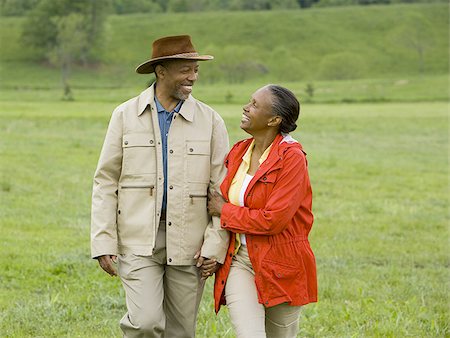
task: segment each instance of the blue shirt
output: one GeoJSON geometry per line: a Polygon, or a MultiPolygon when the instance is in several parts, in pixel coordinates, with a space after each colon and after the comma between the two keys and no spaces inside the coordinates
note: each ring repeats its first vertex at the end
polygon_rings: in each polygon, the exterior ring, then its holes
{"type": "Polygon", "coordinates": [[[167,151],[168,149],[167,140],[170,127],[174,114],[179,112],[184,101],[180,100],[176,107],[170,112],[166,111],[159,101],[155,95],[154,99],[156,106],[158,114],[158,120],[161,134],[162,146],[163,167],[164,181],[164,187],[162,207],[162,212],[165,212],[167,204],[167,151]]]}

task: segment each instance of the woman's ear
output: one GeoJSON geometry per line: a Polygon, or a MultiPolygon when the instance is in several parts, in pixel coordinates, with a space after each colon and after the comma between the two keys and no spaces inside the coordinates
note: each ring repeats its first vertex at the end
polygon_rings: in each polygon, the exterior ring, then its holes
{"type": "Polygon", "coordinates": [[[268,125],[270,127],[277,127],[281,124],[282,120],[283,119],[279,116],[275,116],[270,119],[269,118],[268,125]]]}

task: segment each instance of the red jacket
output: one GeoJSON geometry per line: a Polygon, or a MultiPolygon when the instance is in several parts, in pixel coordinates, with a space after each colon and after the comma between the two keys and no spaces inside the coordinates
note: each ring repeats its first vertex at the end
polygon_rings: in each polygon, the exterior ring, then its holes
{"type": "MultiPolygon", "coordinates": [[[[317,301],[317,282],[315,258],[308,241],[308,235],[313,224],[312,203],[312,192],[308,174],[306,157],[299,143],[286,141],[280,133],[275,139],[268,157],[261,165],[249,184],[244,199],[245,206],[241,207],[226,203],[222,209],[221,218],[221,226],[232,233],[226,259],[216,274],[214,287],[215,309],[217,313],[222,304],[226,304],[224,289],[229,272],[235,245],[235,233],[242,233],[246,235],[247,248],[254,271],[259,303],[269,307],[286,302],[293,306],[297,306],[317,301]]],[[[221,186],[222,195],[228,201],[228,191],[233,178],[252,139],[247,139],[237,143],[231,150],[225,161],[228,172],[221,186]]]]}

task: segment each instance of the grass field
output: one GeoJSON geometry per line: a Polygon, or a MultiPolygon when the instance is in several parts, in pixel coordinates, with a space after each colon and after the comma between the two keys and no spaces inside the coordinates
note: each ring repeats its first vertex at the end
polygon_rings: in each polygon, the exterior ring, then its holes
{"type": "MultiPolygon", "coordinates": [[[[413,102],[408,103],[352,104],[303,104],[300,129],[293,134],[306,148],[314,194],[315,223],[310,239],[317,257],[320,303],[306,306],[303,313],[300,337],[449,337],[449,332],[448,177],[448,106],[446,102],[413,102]]],[[[118,321],[125,311],[124,296],[119,280],[107,277],[89,257],[89,229],[91,181],[110,113],[116,103],[92,101],[54,102],[23,101],[13,99],[0,101],[1,158],[0,261],[0,337],[119,337],[118,321]]],[[[227,311],[221,311],[217,317],[213,314],[211,281],[209,281],[202,301],[198,324],[198,337],[233,337],[227,311]]],[[[216,104],[216,108],[225,119],[233,142],[245,136],[238,128],[241,104],[216,104]]]]}
{"type": "MultiPolygon", "coordinates": [[[[0,18],[0,170],[0,337],[121,337],[117,322],[125,312],[124,293],[118,279],[108,277],[90,257],[89,233],[92,178],[111,112],[116,105],[135,95],[147,85],[148,77],[134,75],[133,70],[150,52],[150,41],[162,35],[191,33],[198,49],[216,56],[216,61],[201,66],[200,80],[194,91],[196,97],[209,103],[225,118],[232,143],[247,136],[238,128],[242,106],[254,90],[269,82],[279,83],[293,90],[302,102],[300,128],[292,134],[301,141],[307,153],[314,196],[313,209],[316,220],[309,240],[318,260],[319,302],[304,307],[299,337],[450,337],[449,257],[449,151],[448,4],[418,4],[413,5],[367,6],[317,9],[298,11],[211,13],[115,16],[109,17],[104,62],[100,67],[75,69],[70,81],[75,101],[63,101],[58,69],[33,62],[37,55],[19,44],[21,18],[0,18]],[[230,85],[220,71],[226,59],[238,62],[256,61],[267,67],[267,73],[230,85]],[[418,54],[408,44],[408,38],[424,49],[425,70],[418,71],[418,54]],[[333,72],[342,68],[354,73],[344,75],[344,80],[332,80],[342,75],[333,72]],[[305,91],[308,83],[315,89],[312,97],[305,91]]],[[[234,337],[226,308],[215,317],[212,302],[212,283],[209,279],[202,302],[196,331],[199,338],[234,337]]]]}

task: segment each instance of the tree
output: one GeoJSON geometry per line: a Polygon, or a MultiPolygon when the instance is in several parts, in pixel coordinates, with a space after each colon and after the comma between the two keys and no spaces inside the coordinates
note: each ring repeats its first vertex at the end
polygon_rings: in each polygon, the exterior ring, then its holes
{"type": "Polygon", "coordinates": [[[86,65],[98,61],[107,10],[110,5],[110,0],[61,0],[57,1],[47,0],[41,0],[35,8],[30,12],[25,20],[22,39],[25,48],[33,48],[43,61],[47,61],[52,65],[60,67],[63,86],[66,98],[70,98],[70,88],[68,80],[70,75],[70,70],[75,63],[86,65]]]}
{"type": "Polygon", "coordinates": [[[303,8],[307,8],[311,7],[314,3],[317,3],[321,0],[297,0],[300,7],[303,8]]]}
{"type": "Polygon", "coordinates": [[[289,81],[297,81],[303,78],[305,73],[305,67],[301,59],[301,56],[294,52],[290,46],[280,45],[273,48],[270,54],[269,70],[273,78],[278,80],[289,81]]]}
{"type": "Polygon", "coordinates": [[[230,4],[230,5],[229,9],[234,10],[270,10],[271,6],[270,5],[270,1],[268,0],[232,0],[230,4]]]}
{"type": "Polygon", "coordinates": [[[75,60],[79,58],[89,43],[88,32],[83,29],[84,18],[80,14],[74,13],[68,14],[70,15],[59,17],[54,17],[52,20],[57,29],[56,43],[54,48],[48,52],[49,61],[53,64],[60,67],[61,71],[61,78],[64,91],[63,99],[68,100],[72,100],[73,98],[69,81],[71,67],[75,60]]]}
{"type": "Polygon", "coordinates": [[[164,9],[162,1],[150,0],[113,0],[113,4],[114,12],[118,14],[139,13],[155,13],[162,12],[164,9]]]}
{"type": "Polygon", "coordinates": [[[295,0],[271,0],[270,3],[271,9],[298,9],[299,7],[299,5],[297,1],[295,0]]]}
{"type": "Polygon", "coordinates": [[[253,56],[262,54],[257,48],[249,46],[231,45],[227,45],[220,54],[223,60],[216,59],[225,79],[229,83],[242,83],[248,80],[259,76],[268,72],[268,70],[264,64],[253,56]]]}
{"type": "Polygon", "coordinates": [[[23,15],[28,11],[32,9],[38,2],[40,0],[0,0],[0,14],[3,16],[19,16],[23,15]]]}
{"type": "Polygon", "coordinates": [[[34,48],[44,60],[49,60],[48,51],[56,47],[58,34],[57,18],[64,17],[74,13],[79,14],[82,18],[83,33],[85,32],[88,40],[84,48],[77,61],[86,63],[98,60],[98,55],[91,52],[100,44],[107,12],[110,7],[110,0],[60,0],[56,1],[50,0],[41,0],[35,8],[29,12],[25,21],[24,26],[22,39],[26,47],[34,48]]]}
{"type": "Polygon", "coordinates": [[[390,0],[358,0],[358,4],[363,5],[367,5],[384,4],[390,4],[390,0]]]}

